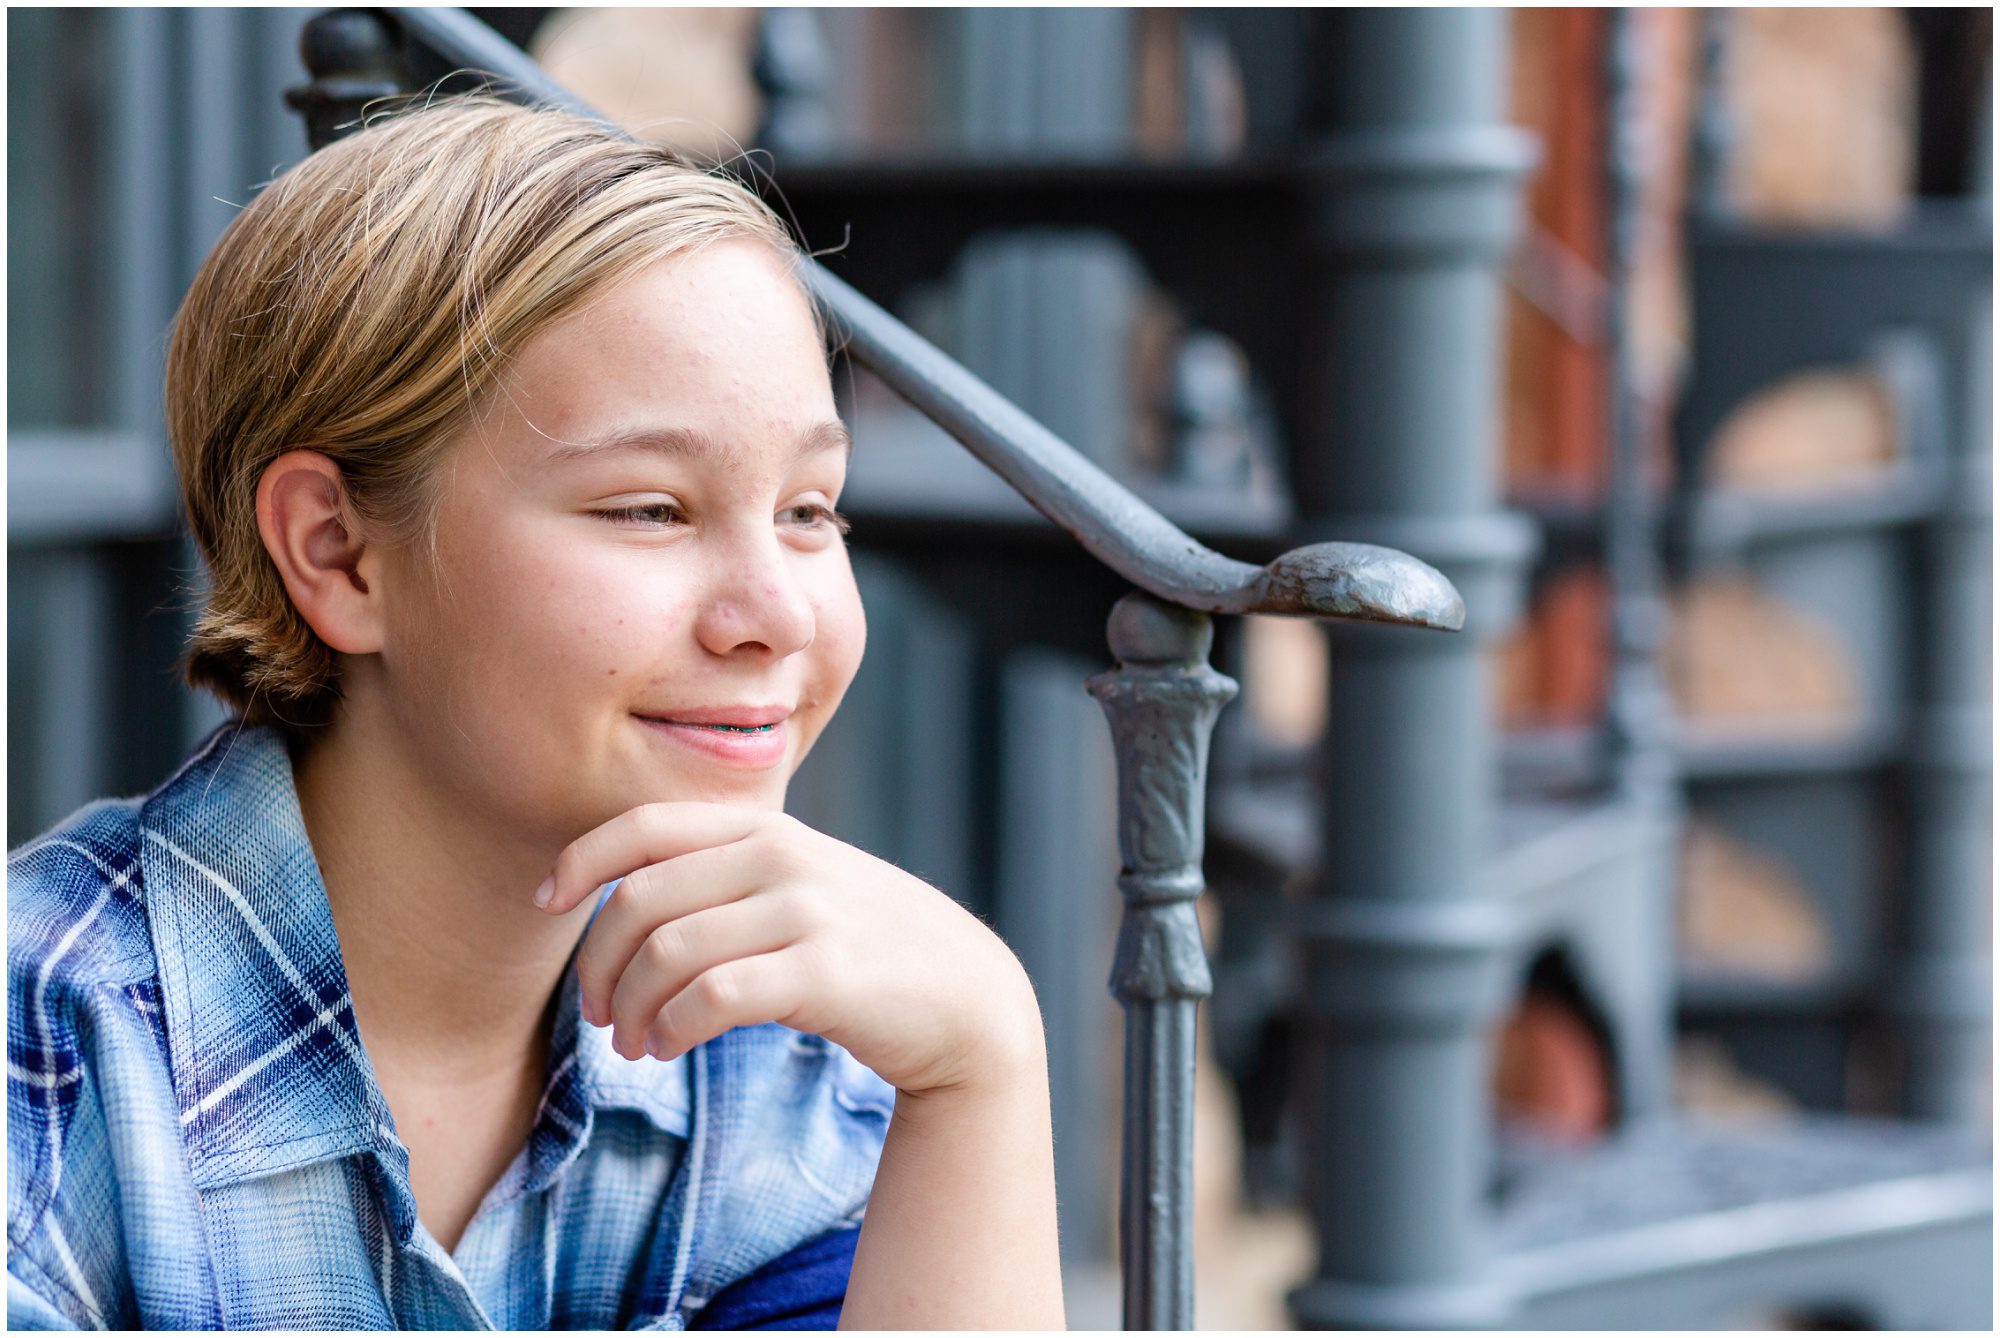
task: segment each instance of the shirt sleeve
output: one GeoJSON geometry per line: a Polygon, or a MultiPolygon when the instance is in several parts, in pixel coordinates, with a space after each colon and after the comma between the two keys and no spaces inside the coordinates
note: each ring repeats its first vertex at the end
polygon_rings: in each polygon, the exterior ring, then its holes
{"type": "Polygon", "coordinates": [[[690,1319],[690,1330],[790,1329],[795,1330],[831,1330],[837,1326],[860,1231],[858,1226],[833,1230],[808,1241],[721,1290],[690,1319]]]}

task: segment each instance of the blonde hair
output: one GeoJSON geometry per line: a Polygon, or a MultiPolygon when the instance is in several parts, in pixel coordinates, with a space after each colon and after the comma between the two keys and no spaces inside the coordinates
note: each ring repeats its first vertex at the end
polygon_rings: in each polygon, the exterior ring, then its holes
{"type": "Polygon", "coordinates": [[[252,723],[324,724],[338,696],[336,657],[294,608],[260,536],[254,502],[264,469],[284,451],[307,446],[336,463],[356,518],[373,539],[434,545],[439,464],[503,362],[537,332],[644,266],[730,238],[762,239],[796,271],[802,254],[772,210],[739,181],[585,119],[475,95],[394,113],[315,153],[271,183],[228,227],[199,270],[175,320],[166,361],[165,413],[187,516],[212,579],[184,664],[187,681],[220,697],[252,723]]]}

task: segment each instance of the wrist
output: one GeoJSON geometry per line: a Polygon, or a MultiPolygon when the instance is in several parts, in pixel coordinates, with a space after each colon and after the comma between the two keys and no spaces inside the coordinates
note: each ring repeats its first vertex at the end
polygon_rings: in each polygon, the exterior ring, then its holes
{"type": "Polygon", "coordinates": [[[1009,971],[986,993],[978,1021],[967,1028],[968,1042],[947,1076],[915,1086],[898,1088],[899,1108],[905,1100],[937,1107],[968,1101],[986,1102],[998,1097],[1039,1093],[1045,1107],[1048,1082],[1047,1044],[1039,1007],[1026,973],[1009,954],[1009,971]]]}
{"type": "Polygon", "coordinates": [[[917,1090],[898,1089],[889,1137],[927,1144],[939,1139],[949,1147],[968,1139],[966,1146],[990,1144],[995,1139],[1027,1138],[1038,1144],[1049,1137],[1052,1117],[1046,1062],[1013,1057],[1003,1061],[997,1059],[956,1082],[917,1090]]]}

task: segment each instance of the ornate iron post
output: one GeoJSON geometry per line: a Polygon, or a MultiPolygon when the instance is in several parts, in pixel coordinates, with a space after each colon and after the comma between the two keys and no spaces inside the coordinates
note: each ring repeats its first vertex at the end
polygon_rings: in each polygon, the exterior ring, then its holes
{"type": "Polygon", "coordinates": [[[1210,736],[1217,713],[1237,692],[1237,684],[1207,664],[1214,631],[1207,616],[1137,592],[1120,599],[1109,618],[1108,639],[1119,666],[1094,676],[1086,684],[1109,718],[1118,762],[1119,887],[1125,906],[1109,987],[1127,1015],[1120,1215],[1124,1327],[1130,1331],[1193,1328],[1192,1224],[1193,1096],[1197,1007],[1213,988],[1194,907],[1202,889],[1205,782],[1210,736]]]}
{"type": "Polygon", "coordinates": [[[1928,373],[1907,391],[1928,405],[1943,440],[1936,452],[1946,480],[1944,504],[1916,536],[1920,658],[1906,774],[1910,791],[1909,884],[1882,993],[1884,1010],[1901,1039],[1900,1107],[1906,1118],[1990,1129],[1992,1121],[1991,1014],[1993,646],[1991,357],[1993,323],[1989,253],[1982,281],[1966,284],[1957,377],[1948,376],[1928,340],[1920,343],[1928,373]]]}
{"type": "Polygon", "coordinates": [[[1630,956],[1624,978],[1632,990],[1627,1007],[1646,1018],[1619,1038],[1623,1122],[1664,1116],[1671,1111],[1676,873],[1678,838],[1684,816],[1672,746],[1674,712],[1661,661],[1667,617],[1659,554],[1658,475],[1653,466],[1664,389],[1646,385],[1631,325],[1633,281],[1644,218],[1642,192],[1658,147],[1646,126],[1642,82],[1645,71],[1645,15],[1615,9],[1605,15],[1603,75],[1605,94],[1606,275],[1604,329],[1610,377],[1607,434],[1610,456],[1604,529],[1605,562],[1611,593],[1611,673],[1600,744],[1604,782],[1616,799],[1653,823],[1658,852],[1645,896],[1633,901],[1626,933],[1630,956]]]}
{"type": "Polygon", "coordinates": [[[1334,534],[1403,550],[1437,567],[1465,596],[1468,637],[1420,637],[1390,628],[1330,628],[1330,706],[1319,767],[1325,859],[1298,919],[1306,1023],[1298,1086],[1306,1162],[1305,1197],[1320,1239],[1317,1275],[1288,1298],[1301,1327],[1458,1327],[1496,1324],[1506,1307],[1487,1270],[1488,1026],[1497,1008],[1512,920],[1483,890],[1496,788],[1486,645],[1511,623],[1523,568],[1536,543],[1533,525],[1497,508],[1502,264],[1518,228],[1519,181],[1535,158],[1532,139],[1503,123],[1508,15],[1493,10],[1317,10],[1306,166],[1314,203],[1303,406],[1292,468],[1305,539],[1334,534]]]}

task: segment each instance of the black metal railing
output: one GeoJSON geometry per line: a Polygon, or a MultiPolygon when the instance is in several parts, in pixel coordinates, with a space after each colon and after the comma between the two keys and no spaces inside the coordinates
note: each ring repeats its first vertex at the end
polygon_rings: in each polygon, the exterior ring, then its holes
{"type": "MultiPolygon", "coordinates": [[[[1125,1326],[1140,1329],[1192,1328],[1192,1132],[1196,1010],[1211,981],[1193,904],[1202,890],[1203,798],[1210,729],[1237,685],[1208,666],[1212,613],[1259,613],[1459,630],[1466,611],[1456,588],[1434,568],[1402,552],[1370,544],[1329,542],[1298,548],[1260,566],[1227,558],[1196,541],[974,375],[819,264],[806,261],[807,280],[847,354],[947,432],[1100,562],[1138,587],[1112,610],[1107,637],[1117,666],[1088,680],[1110,721],[1118,767],[1119,888],[1125,903],[1110,987],[1126,1012],[1125,1112],[1120,1221],[1125,1326]]],[[[460,69],[491,76],[498,94],[610,122],[542,72],[522,51],[461,9],[334,10],[307,23],[301,49],[314,82],[289,98],[306,117],[314,149],[354,127],[367,102],[404,91],[401,54],[413,43],[460,69]]]]}

